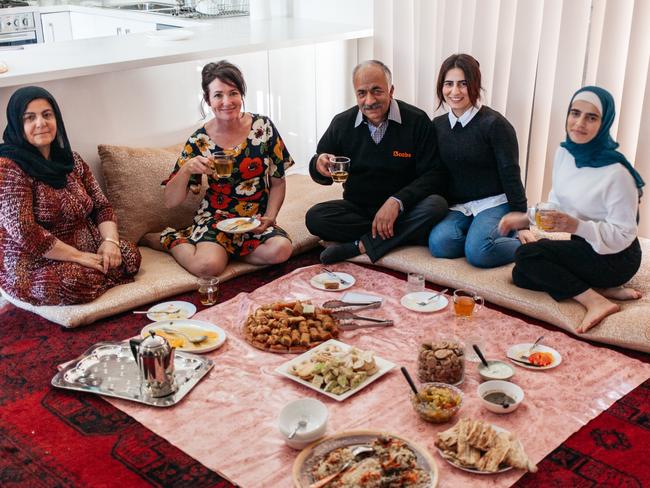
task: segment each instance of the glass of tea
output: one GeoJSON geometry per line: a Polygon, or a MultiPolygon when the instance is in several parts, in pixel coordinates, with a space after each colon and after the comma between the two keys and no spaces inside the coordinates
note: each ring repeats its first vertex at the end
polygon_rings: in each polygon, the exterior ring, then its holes
{"type": "Polygon", "coordinates": [[[343,183],[347,180],[349,172],[350,158],[342,156],[331,156],[329,159],[328,167],[331,176],[334,182],[339,183],[343,183]]]}
{"type": "Polygon", "coordinates": [[[550,202],[539,202],[535,207],[535,223],[537,227],[545,231],[550,230],[553,226],[553,220],[549,214],[548,216],[548,211],[555,211],[559,210],[559,206],[554,203],[550,202]]]}
{"type": "Polygon", "coordinates": [[[425,278],[423,274],[415,272],[409,272],[407,275],[407,293],[411,293],[424,291],[425,287],[425,278]]]}
{"type": "Polygon", "coordinates": [[[224,151],[219,151],[214,153],[213,153],[210,166],[213,171],[213,175],[218,178],[229,178],[233,172],[234,159],[232,155],[224,151]]]}
{"type": "Polygon", "coordinates": [[[454,312],[457,318],[462,319],[467,319],[471,318],[474,312],[479,310],[484,305],[484,299],[471,290],[457,289],[459,290],[454,291],[453,296],[454,312]]]}
{"type": "Polygon", "coordinates": [[[200,277],[198,280],[198,291],[200,298],[200,300],[203,305],[210,306],[216,304],[218,295],[219,285],[219,278],[212,276],[207,276],[205,277],[200,277]]]}

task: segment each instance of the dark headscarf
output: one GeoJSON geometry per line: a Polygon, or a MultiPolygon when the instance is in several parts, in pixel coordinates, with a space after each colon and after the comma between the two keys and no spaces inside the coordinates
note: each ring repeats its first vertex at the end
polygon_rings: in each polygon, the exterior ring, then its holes
{"type": "Polygon", "coordinates": [[[615,150],[620,146],[610,137],[610,130],[615,117],[615,107],[613,97],[607,90],[594,86],[585,86],[577,91],[572,97],[567,114],[568,115],[575,97],[582,92],[588,91],[593,93],[599,98],[602,105],[601,125],[597,134],[591,141],[583,144],[577,144],[570,140],[568,132],[565,141],[560,144],[571,153],[578,168],[585,167],[601,167],[618,163],[624,165],[634,179],[640,195],[642,194],[642,188],[645,184],[639,173],[633,167],[623,154],[615,150]]]}
{"type": "Polygon", "coordinates": [[[10,98],[7,107],[7,125],[3,135],[4,143],[0,145],[0,156],[13,160],[24,171],[32,177],[57,189],[65,187],[68,175],[74,167],[74,161],[72,151],[68,140],[60,110],[54,98],[49,92],[42,88],[34,86],[17,89],[10,98]],[[51,144],[49,160],[44,158],[39,150],[25,139],[23,116],[28,106],[34,99],[46,99],[52,107],[56,118],[57,130],[56,138],[51,144]]]}

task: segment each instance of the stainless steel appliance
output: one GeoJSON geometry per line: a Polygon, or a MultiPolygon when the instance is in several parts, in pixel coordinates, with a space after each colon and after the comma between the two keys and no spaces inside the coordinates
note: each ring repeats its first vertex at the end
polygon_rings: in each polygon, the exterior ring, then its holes
{"type": "MultiPolygon", "coordinates": [[[[7,48],[29,44],[35,44],[43,41],[40,21],[40,16],[36,15],[32,12],[13,12],[10,10],[0,10],[0,49],[4,47],[7,48]]],[[[0,9],[11,7],[29,6],[27,3],[14,0],[0,0],[0,9]]]]}

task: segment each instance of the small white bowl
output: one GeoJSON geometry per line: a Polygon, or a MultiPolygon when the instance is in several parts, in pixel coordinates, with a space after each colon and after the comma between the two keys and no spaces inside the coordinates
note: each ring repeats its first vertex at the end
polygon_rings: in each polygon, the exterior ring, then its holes
{"type": "Polygon", "coordinates": [[[512,412],[517,409],[524,399],[524,391],[517,385],[508,381],[496,380],[491,380],[480,384],[477,389],[478,395],[484,407],[490,411],[499,414],[503,414],[512,412]],[[485,399],[485,396],[495,392],[499,392],[503,393],[515,401],[512,403],[508,402],[508,406],[504,408],[502,404],[492,402],[485,399]]]}
{"type": "Polygon", "coordinates": [[[483,363],[478,363],[478,372],[483,381],[496,380],[509,380],[515,373],[514,368],[505,362],[496,360],[487,360],[488,367],[485,367],[483,363]]]}
{"type": "Polygon", "coordinates": [[[327,407],[321,402],[315,399],[309,398],[302,398],[285,405],[280,413],[279,420],[279,429],[287,445],[295,449],[302,449],[323,436],[327,428],[328,412],[327,407]],[[287,438],[295,428],[303,417],[307,421],[307,425],[303,428],[297,431],[292,439],[287,438]]]}

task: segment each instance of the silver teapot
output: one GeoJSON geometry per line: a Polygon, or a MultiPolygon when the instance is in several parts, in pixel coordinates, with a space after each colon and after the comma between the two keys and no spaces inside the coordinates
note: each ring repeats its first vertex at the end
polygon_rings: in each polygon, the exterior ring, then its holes
{"type": "Polygon", "coordinates": [[[174,349],[164,337],[156,335],[154,331],[150,331],[150,336],[143,339],[130,339],[130,346],[138,367],[144,391],[154,398],[167,396],[173,393],[177,390],[177,386],[174,380],[174,349]]]}

